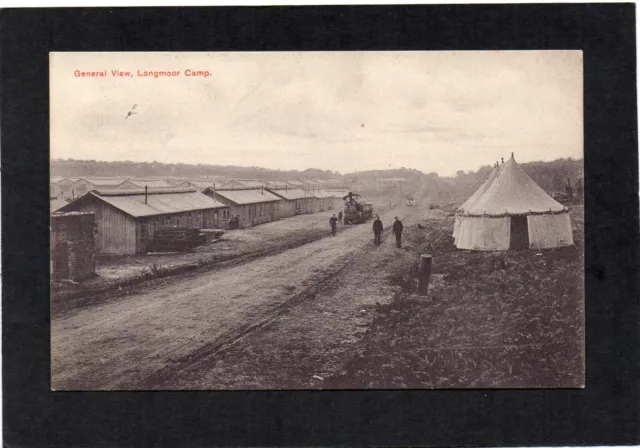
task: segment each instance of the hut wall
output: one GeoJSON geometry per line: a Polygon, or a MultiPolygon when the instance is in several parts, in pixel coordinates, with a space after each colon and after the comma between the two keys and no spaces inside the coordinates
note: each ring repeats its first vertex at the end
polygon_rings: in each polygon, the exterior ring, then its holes
{"type": "MultiPolygon", "coordinates": [[[[241,221],[246,221],[246,225],[257,225],[275,220],[275,202],[266,202],[264,203],[260,203],[250,204],[242,206],[244,214],[244,217],[241,213],[241,221]]],[[[245,223],[240,224],[245,226],[245,223]]]]}
{"type": "Polygon", "coordinates": [[[50,183],[50,197],[54,197],[60,199],[62,199],[62,190],[60,186],[54,183],[50,183]]]}
{"type": "Polygon", "coordinates": [[[308,198],[308,202],[309,206],[308,211],[312,213],[316,213],[320,211],[321,209],[321,205],[320,200],[319,198],[311,197],[312,198],[308,198]]]}
{"type": "Polygon", "coordinates": [[[285,199],[281,199],[283,200],[278,201],[276,206],[277,210],[276,215],[279,218],[283,218],[290,217],[295,215],[295,201],[290,201],[285,199]]]}
{"type": "MultiPolygon", "coordinates": [[[[239,226],[243,228],[272,221],[278,218],[281,210],[276,208],[276,202],[269,202],[249,204],[237,204],[225,198],[220,195],[216,195],[215,199],[229,207],[229,217],[239,216],[239,226]]],[[[223,218],[223,222],[221,225],[225,224],[228,218],[223,218]]],[[[285,201],[277,201],[281,202],[285,201]]]]}
{"type": "Polygon", "coordinates": [[[82,208],[83,211],[89,211],[95,213],[97,230],[96,245],[98,253],[105,254],[116,254],[120,255],[136,253],[136,225],[134,219],[128,215],[109,205],[97,201],[93,201],[82,208]]]}

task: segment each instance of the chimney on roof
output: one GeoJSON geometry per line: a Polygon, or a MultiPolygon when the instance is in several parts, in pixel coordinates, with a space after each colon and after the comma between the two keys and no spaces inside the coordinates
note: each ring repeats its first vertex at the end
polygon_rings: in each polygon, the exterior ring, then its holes
{"type": "Polygon", "coordinates": [[[148,188],[145,184],[145,205],[147,204],[148,190],[148,188]]]}

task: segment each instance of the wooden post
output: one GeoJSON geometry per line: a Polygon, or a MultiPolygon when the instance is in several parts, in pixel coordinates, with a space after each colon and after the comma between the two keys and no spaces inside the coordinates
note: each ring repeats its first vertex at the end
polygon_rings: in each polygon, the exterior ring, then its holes
{"type": "Polygon", "coordinates": [[[422,254],[420,260],[419,274],[418,285],[418,295],[427,295],[432,266],[432,256],[428,254],[422,254]]]}

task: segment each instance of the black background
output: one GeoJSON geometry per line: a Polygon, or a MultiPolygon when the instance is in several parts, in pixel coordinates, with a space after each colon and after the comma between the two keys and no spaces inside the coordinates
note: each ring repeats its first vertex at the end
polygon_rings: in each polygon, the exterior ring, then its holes
{"type": "Polygon", "coordinates": [[[1,12],[2,138],[2,198],[4,434],[5,446],[82,446],[359,445],[515,445],[638,444],[638,346],[639,248],[635,44],[635,7],[631,4],[521,5],[259,7],[87,9],[26,9],[1,12]],[[455,50],[520,49],[583,49],[584,55],[586,250],[586,388],[582,390],[368,391],[124,392],[71,393],[50,391],[48,218],[49,122],[48,51],[370,50],[455,50]]]}

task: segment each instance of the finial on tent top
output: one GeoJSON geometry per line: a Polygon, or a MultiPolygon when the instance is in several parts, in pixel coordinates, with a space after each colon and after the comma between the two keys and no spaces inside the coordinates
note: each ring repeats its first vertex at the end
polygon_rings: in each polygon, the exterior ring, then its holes
{"type": "Polygon", "coordinates": [[[514,159],[514,152],[511,153],[511,158],[514,159]]]}

